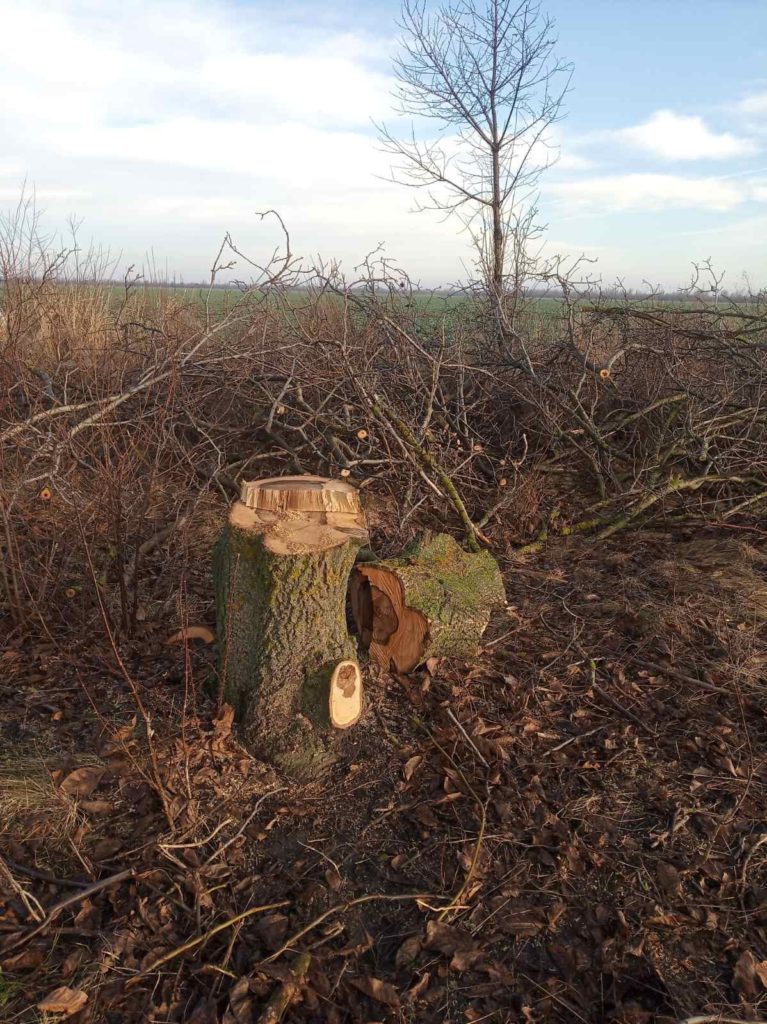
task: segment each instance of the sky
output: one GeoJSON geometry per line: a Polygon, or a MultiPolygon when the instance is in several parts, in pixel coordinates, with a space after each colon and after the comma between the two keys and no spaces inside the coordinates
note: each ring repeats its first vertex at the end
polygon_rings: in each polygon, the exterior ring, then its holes
{"type": "MultiPolygon", "coordinates": [[[[52,233],[76,218],[79,244],[105,246],[119,264],[190,282],[205,281],[225,231],[257,261],[270,253],[279,236],[255,212],[276,208],[289,228],[295,254],[339,260],[348,273],[378,244],[422,286],[449,285],[467,276],[471,256],[468,239],[456,222],[413,210],[413,194],[388,180],[391,161],[378,144],[373,120],[399,125],[392,100],[391,56],[398,50],[397,3],[342,0],[237,0],[0,0],[0,212],[16,204],[25,182],[52,233]]],[[[575,65],[565,118],[555,129],[559,160],[540,181],[540,219],[546,226],[546,253],[589,257],[604,283],[685,285],[693,262],[710,258],[732,290],[742,287],[745,274],[755,287],[767,286],[767,0],[544,0],[543,6],[556,21],[559,56],[575,65]]]]}

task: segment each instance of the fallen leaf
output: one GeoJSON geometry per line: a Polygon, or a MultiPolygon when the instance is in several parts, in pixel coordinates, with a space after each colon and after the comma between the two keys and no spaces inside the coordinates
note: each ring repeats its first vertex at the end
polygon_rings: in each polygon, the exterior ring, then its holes
{"type": "Polygon", "coordinates": [[[379,979],[371,977],[364,977],[366,978],[351,979],[351,983],[360,991],[374,1000],[378,1002],[393,1008],[399,1008],[399,997],[395,988],[390,984],[379,979]]]}
{"type": "Polygon", "coordinates": [[[79,947],[68,955],[60,967],[60,973],[62,977],[66,978],[72,975],[74,972],[89,955],[84,947],[79,947]]]}
{"type": "Polygon", "coordinates": [[[454,954],[449,965],[452,970],[460,973],[474,967],[477,963],[484,955],[482,949],[474,949],[460,950],[454,954]]]}
{"type": "Polygon", "coordinates": [[[429,985],[431,975],[430,972],[424,972],[420,979],[409,989],[407,994],[409,999],[412,1001],[419,999],[429,985]]]}
{"type": "Polygon", "coordinates": [[[665,891],[669,893],[678,893],[681,889],[681,878],[677,869],[671,864],[662,861],[657,864],[657,874],[660,884],[665,891]]]}
{"type": "Polygon", "coordinates": [[[62,1015],[66,1017],[71,1016],[79,1011],[88,1001],[88,994],[82,990],[76,990],[63,986],[50,992],[42,1001],[37,1004],[37,1009],[48,1013],[62,1015]]]}
{"type": "Polygon", "coordinates": [[[342,886],[342,880],[340,875],[335,868],[330,868],[325,871],[325,877],[329,887],[334,892],[338,892],[342,886]]]}
{"type": "Polygon", "coordinates": [[[758,987],[756,983],[757,977],[757,962],[755,956],[750,950],[746,950],[738,959],[734,968],[733,981],[734,987],[747,999],[752,999],[757,995],[758,987]]]}
{"type": "Polygon", "coordinates": [[[212,630],[204,626],[189,626],[183,628],[169,637],[166,641],[167,645],[196,639],[202,640],[205,644],[212,644],[215,640],[215,635],[212,630]]]}
{"type": "Polygon", "coordinates": [[[112,740],[115,742],[122,742],[130,738],[136,727],[137,723],[137,717],[133,716],[130,721],[116,730],[112,735],[112,740]]]}
{"type": "Polygon", "coordinates": [[[75,770],[65,777],[60,786],[60,790],[67,795],[78,798],[90,796],[98,786],[104,774],[104,769],[99,767],[84,767],[75,770]]]}
{"type": "Polygon", "coordinates": [[[215,740],[222,740],[226,738],[231,734],[234,718],[234,710],[231,705],[225,704],[221,708],[219,713],[214,720],[214,736],[215,740]]]}
{"type": "Polygon", "coordinates": [[[43,955],[41,950],[35,949],[28,949],[22,951],[15,955],[0,961],[0,965],[3,971],[13,972],[32,969],[38,967],[43,961],[43,955]]]}
{"type": "Polygon", "coordinates": [[[767,989],[767,959],[754,964],[754,971],[759,980],[764,988],[767,989]]]}
{"type": "Polygon", "coordinates": [[[469,933],[450,925],[433,920],[428,922],[426,929],[426,944],[428,948],[436,950],[451,957],[458,952],[472,951],[477,947],[469,933]]]}
{"type": "Polygon", "coordinates": [[[88,800],[80,802],[79,806],[80,810],[92,814],[98,814],[109,813],[114,809],[114,805],[111,801],[101,800],[88,800]]]}
{"type": "Polygon", "coordinates": [[[415,961],[422,948],[420,939],[416,936],[411,936],[402,943],[396,952],[395,959],[396,967],[399,969],[409,966],[415,961]]]}
{"type": "Polygon", "coordinates": [[[112,857],[122,848],[123,844],[122,840],[105,838],[97,842],[93,849],[92,855],[95,861],[102,861],[112,857]]]}
{"type": "Polygon", "coordinates": [[[415,755],[406,762],[403,769],[403,774],[406,781],[410,780],[417,767],[422,762],[422,755],[415,755]]]}
{"type": "Polygon", "coordinates": [[[230,991],[230,998],[229,1005],[224,1015],[222,1024],[251,1024],[252,1018],[253,1001],[250,995],[250,985],[248,977],[243,977],[238,980],[230,991]]]}

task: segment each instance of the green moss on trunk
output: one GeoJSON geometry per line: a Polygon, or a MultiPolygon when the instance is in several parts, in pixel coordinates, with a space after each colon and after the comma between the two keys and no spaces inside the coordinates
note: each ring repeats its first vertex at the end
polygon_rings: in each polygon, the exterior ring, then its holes
{"type": "MultiPolygon", "coordinates": [[[[392,601],[398,624],[396,630],[380,640],[373,639],[370,645],[371,656],[388,668],[391,660],[399,671],[408,671],[429,657],[452,657],[469,658],[476,654],[493,609],[505,604],[505,594],[498,564],[488,552],[465,552],[449,534],[426,534],[418,538],[399,558],[358,566],[356,572],[373,587],[384,591],[392,601]],[[400,587],[391,584],[394,576],[400,587]]],[[[361,633],[365,635],[365,622],[358,621],[361,633]]]]}

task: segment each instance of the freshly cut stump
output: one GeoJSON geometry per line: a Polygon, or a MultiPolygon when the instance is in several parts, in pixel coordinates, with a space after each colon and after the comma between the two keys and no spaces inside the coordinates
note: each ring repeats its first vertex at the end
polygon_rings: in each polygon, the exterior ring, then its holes
{"type": "Polygon", "coordinates": [[[294,776],[307,775],[331,756],[331,734],[354,724],[362,713],[362,683],[353,640],[347,635],[345,603],[349,577],[358,548],[367,541],[367,532],[356,489],[346,482],[307,476],[275,478],[242,484],[241,500],[233,505],[227,526],[214,549],[214,577],[220,651],[220,671],[226,699],[232,704],[244,741],[259,756],[277,763],[294,776]]]}
{"type": "Polygon", "coordinates": [[[363,644],[368,647],[371,658],[388,670],[407,673],[430,657],[474,657],[493,610],[506,602],[500,570],[489,552],[470,553],[464,552],[451,536],[424,534],[397,559],[357,565],[351,580],[352,609],[363,644]]]}

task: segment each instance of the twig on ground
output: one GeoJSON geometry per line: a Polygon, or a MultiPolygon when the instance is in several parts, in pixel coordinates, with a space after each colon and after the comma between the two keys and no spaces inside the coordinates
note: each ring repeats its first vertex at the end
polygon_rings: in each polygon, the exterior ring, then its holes
{"type": "Polygon", "coordinates": [[[430,900],[434,898],[433,894],[416,893],[414,894],[373,894],[357,898],[342,904],[330,908],[317,917],[297,932],[290,936],[279,949],[261,961],[261,963],[269,963],[275,961],[287,951],[298,941],[321,924],[330,917],[338,913],[343,913],[356,906],[375,901],[395,902],[411,900],[420,901],[430,900]]]}
{"type": "MultiPolygon", "coordinates": [[[[487,806],[490,800],[490,793],[487,779],[485,779],[486,798],[484,803],[480,798],[460,767],[455,760],[439,743],[430,731],[426,729],[427,734],[437,748],[449,760],[478,806],[480,814],[480,823],[470,865],[462,884],[448,906],[440,910],[439,921],[443,921],[448,915],[461,906],[463,897],[470,885],[476,871],[485,835],[487,820],[487,806]]],[[[471,743],[472,748],[476,750],[475,744],[471,743]]]]}
{"type": "Polygon", "coordinates": [[[288,905],[290,901],[284,900],[269,904],[253,907],[218,924],[204,933],[173,949],[162,956],[152,964],[129,979],[126,984],[130,986],[151,974],[170,961],[202,945],[217,934],[239,923],[256,914],[278,909],[288,905]]]}
{"type": "Polygon", "coordinates": [[[257,801],[253,809],[236,833],[209,856],[203,865],[203,869],[209,866],[213,861],[217,859],[241,836],[256,814],[265,800],[271,796],[284,791],[288,787],[279,787],[261,796],[257,801]]]}
{"type": "Polygon", "coordinates": [[[27,912],[34,922],[40,922],[44,917],[44,910],[35,896],[27,891],[14,877],[10,868],[4,858],[0,857],[0,874],[6,881],[9,886],[16,894],[23,904],[27,912]]]}
{"type": "Polygon", "coordinates": [[[61,900],[48,910],[46,917],[39,925],[3,951],[3,955],[6,956],[22,948],[38,935],[44,932],[59,916],[65,909],[80,902],[98,892],[135,876],[135,869],[126,869],[94,883],[61,900]]]}
{"type": "Polygon", "coordinates": [[[552,753],[560,751],[575,741],[589,737],[603,730],[606,727],[602,725],[583,733],[579,733],[570,737],[564,741],[548,750],[547,753],[552,753]]]}
{"type": "Polygon", "coordinates": [[[86,888],[93,883],[75,879],[63,879],[40,870],[28,867],[7,859],[6,863],[14,872],[61,887],[82,888],[86,888]]]}
{"type": "Polygon", "coordinates": [[[681,1019],[676,1024],[767,1024],[765,1020],[739,1018],[724,1016],[720,1014],[713,1014],[709,1015],[699,1015],[681,1019]]]}
{"type": "MultiPolygon", "coordinates": [[[[652,671],[694,686],[702,691],[724,696],[732,700],[738,698],[735,692],[689,675],[671,667],[639,659],[633,658],[634,663],[652,671]]],[[[763,705],[760,701],[744,695],[742,698],[744,703],[750,707],[755,708],[761,711],[763,705]]]]}
{"type": "Polygon", "coordinates": [[[311,963],[311,954],[303,953],[298,955],[290,971],[290,976],[282,982],[268,1001],[264,1010],[258,1019],[258,1024],[279,1024],[285,1012],[298,995],[311,963]]]}
{"type": "Polygon", "coordinates": [[[463,726],[453,713],[451,709],[447,709],[448,716],[458,728],[483,765],[489,769],[489,765],[487,761],[468,734],[463,726]]]}
{"type": "Polygon", "coordinates": [[[596,661],[585,654],[589,667],[591,676],[590,683],[592,690],[604,699],[616,710],[625,717],[631,721],[640,729],[652,738],[656,738],[656,733],[637,716],[623,705],[596,682],[596,674],[597,668],[596,661]]]}

